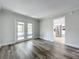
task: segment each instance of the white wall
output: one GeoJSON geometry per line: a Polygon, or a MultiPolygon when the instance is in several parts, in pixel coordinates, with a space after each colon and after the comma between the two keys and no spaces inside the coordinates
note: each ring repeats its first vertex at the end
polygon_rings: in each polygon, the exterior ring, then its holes
{"type": "Polygon", "coordinates": [[[53,32],[53,20],[57,18],[59,18],[63,16],[65,16],[66,32],[65,37],[65,44],[71,46],[78,48],[79,48],[79,11],[73,11],[73,13],[71,13],[71,12],[66,14],[62,14],[58,16],[54,17],[49,17],[42,19],[41,18],[40,25],[40,38],[51,41],[51,40],[54,41],[54,40],[53,37],[54,39],[53,32]]]}
{"type": "Polygon", "coordinates": [[[66,45],[68,45],[79,48],[79,11],[74,11],[72,14],[68,15],[66,15],[65,19],[66,17],[66,39],[65,42],[66,40],[66,45]]]}
{"type": "Polygon", "coordinates": [[[50,41],[53,41],[53,20],[49,18],[44,18],[46,19],[42,19],[40,22],[40,38],[50,41]]]}
{"type": "Polygon", "coordinates": [[[33,38],[38,38],[39,36],[39,32],[38,27],[39,29],[39,25],[38,22],[39,24],[38,20],[30,17],[18,14],[14,12],[12,12],[8,10],[4,10],[6,9],[2,10],[2,12],[0,14],[0,42],[1,44],[5,43],[14,42],[18,39],[14,38],[16,37],[15,33],[16,34],[15,26],[16,28],[15,23],[16,25],[16,20],[20,20],[26,22],[26,23],[30,22],[33,23],[33,38]]]}

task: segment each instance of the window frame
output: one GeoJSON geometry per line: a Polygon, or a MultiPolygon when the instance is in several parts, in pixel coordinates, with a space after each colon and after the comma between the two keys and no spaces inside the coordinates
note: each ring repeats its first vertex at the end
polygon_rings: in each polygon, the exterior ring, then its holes
{"type": "Polygon", "coordinates": [[[28,39],[33,38],[33,24],[31,23],[27,23],[27,37],[28,39]],[[28,34],[28,31],[31,31],[31,34],[28,34]],[[29,27],[30,25],[31,27],[32,28],[29,27]],[[30,29],[29,30],[29,28],[30,28],[30,29]]]}
{"type": "MultiPolygon", "coordinates": [[[[24,40],[25,38],[25,23],[22,21],[16,21],[16,39],[19,40],[24,40]],[[19,22],[23,23],[22,26],[23,26],[22,29],[23,27],[22,32],[23,30],[23,35],[18,36],[18,24],[19,22]],[[18,38],[21,37],[21,39],[18,38]]],[[[20,25],[21,25],[21,24],[20,23],[20,25]]]]}

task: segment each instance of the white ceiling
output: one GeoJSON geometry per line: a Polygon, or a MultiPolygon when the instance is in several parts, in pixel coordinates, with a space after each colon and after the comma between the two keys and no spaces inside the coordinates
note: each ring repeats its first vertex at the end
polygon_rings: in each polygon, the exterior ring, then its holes
{"type": "Polygon", "coordinates": [[[2,6],[5,8],[16,12],[19,13],[29,16],[36,18],[40,18],[52,15],[53,16],[59,14],[59,13],[68,12],[73,9],[76,8],[78,8],[79,6],[79,0],[1,0],[2,6]]]}

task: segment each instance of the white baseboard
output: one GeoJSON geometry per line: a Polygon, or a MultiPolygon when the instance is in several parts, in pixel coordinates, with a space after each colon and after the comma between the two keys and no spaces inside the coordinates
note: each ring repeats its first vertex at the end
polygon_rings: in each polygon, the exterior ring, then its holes
{"type": "Polygon", "coordinates": [[[66,43],[65,45],[70,46],[76,48],[78,48],[79,50],[79,45],[75,45],[66,43]]]}

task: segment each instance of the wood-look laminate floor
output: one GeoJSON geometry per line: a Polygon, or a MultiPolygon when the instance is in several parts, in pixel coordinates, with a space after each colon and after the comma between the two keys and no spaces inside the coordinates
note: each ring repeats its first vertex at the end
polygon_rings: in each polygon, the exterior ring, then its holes
{"type": "Polygon", "coordinates": [[[62,44],[52,42],[54,43],[50,42],[49,42],[42,40],[31,40],[26,42],[25,42],[15,45],[11,46],[7,46],[0,48],[0,59],[79,59],[79,49],[72,48],[64,45],[62,44]]]}

